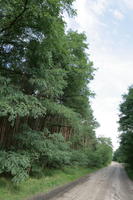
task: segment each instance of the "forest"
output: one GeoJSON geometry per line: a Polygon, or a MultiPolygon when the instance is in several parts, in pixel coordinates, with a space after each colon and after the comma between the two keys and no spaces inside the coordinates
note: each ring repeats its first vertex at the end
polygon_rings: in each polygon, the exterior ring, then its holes
{"type": "MultiPolygon", "coordinates": [[[[10,0],[6,1],[1,1],[0,15],[1,19],[0,30],[0,174],[6,177],[10,177],[14,183],[18,183],[38,174],[42,175],[44,168],[62,168],[65,166],[70,166],[101,167],[106,165],[112,161],[112,144],[110,138],[100,137],[96,137],[95,130],[99,125],[94,116],[91,104],[95,95],[90,88],[90,82],[94,79],[95,69],[89,58],[87,39],[85,34],[77,31],[67,30],[67,25],[64,18],[64,13],[66,13],[71,17],[77,14],[72,5],[74,0],[10,0]]],[[[132,143],[132,128],[133,112],[129,108],[133,101],[133,88],[130,88],[129,94],[124,96],[124,101],[121,107],[120,124],[120,128],[122,132],[121,141],[126,161],[133,167],[132,151],[131,147],[132,143]]]]}
{"type": "Polygon", "coordinates": [[[114,160],[115,160],[119,162],[126,163],[126,168],[128,173],[131,178],[133,178],[133,86],[130,86],[127,93],[123,95],[123,100],[120,105],[119,123],[119,128],[120,134],[119,139],[120,137],[120,147],[115,151],[114,156],[114,160]]]}

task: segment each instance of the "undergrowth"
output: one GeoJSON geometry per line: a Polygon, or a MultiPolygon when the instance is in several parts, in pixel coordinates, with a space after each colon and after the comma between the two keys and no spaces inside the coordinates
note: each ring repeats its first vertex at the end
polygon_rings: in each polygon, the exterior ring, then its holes
{"type": "Polygon", "coordinates": [[[41,178],[34,178],[32,177],[27,180],[27,181],[17,184],[17,185],[12,183],[12,182],[9,178],[1,177],[0,178],[0,200],[23,200],[27,198],[28,197],[30,197],[39,193],[45,193],[57,187],[75,180],[79,178],[96,170],[96,168],[91,169],[87,168],[79,167],[66,167],[62,169],[45,169],[41,178]]]}

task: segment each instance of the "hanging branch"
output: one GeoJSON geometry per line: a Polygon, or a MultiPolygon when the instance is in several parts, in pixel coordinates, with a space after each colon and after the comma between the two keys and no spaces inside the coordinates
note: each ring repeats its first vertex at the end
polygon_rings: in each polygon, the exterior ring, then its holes
{"type": "Polygon", "coordinates": [[[22,11],[19,15],[17,15],[13,21],[11,21],[9,25],[1,30],[0,33],[1,33],[9,29],[20,19],[27,9],[28,0],[25,0],[24,7],[22,11]]]}

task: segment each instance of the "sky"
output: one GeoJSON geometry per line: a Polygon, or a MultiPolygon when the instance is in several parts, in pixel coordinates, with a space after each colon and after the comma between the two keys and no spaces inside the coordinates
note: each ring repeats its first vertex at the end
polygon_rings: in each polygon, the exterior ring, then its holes
{"type": "Polygon", "coordinates": [[[100,127],[96,131],[97,136],[101,135],[112,138],[113,145],[115,150],[119,146],[119,142],[118,137],[120,133],[118,131],[119,109],[119,105],[122,101],[122,95],[126,93],[129,86],[133,85],[133,0],[75,0],[74,7],[77,11],[77,16],[71,19],[67,17],[66,18],[68,28],[70,28],[79,32],[84,32],[87,37],[87,42],[89,45],[89,50],[90,58],[94,63],[94,67],[97,68],[95,74],[95,78],[91,84],[91,88],[96,94],[95,99],[92,99],[92,106],[94,111],[94,115],[99,123],[100,123],[100,127]]]}

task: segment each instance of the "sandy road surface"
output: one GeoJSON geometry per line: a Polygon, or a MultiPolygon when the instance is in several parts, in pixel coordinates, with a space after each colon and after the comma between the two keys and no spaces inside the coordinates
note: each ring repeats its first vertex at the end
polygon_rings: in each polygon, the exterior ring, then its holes
{"type": "Polygon", "coordinates": [[[124,168],[120,164],[113,162],[110,166],[100,170],[90,176],[87,181],[81,184],[76,186],[63,194],[62,196],[58,196],[52,199],[53,200],[133,200],[133,182],[129,180],[125,172],[124,168]]]}

